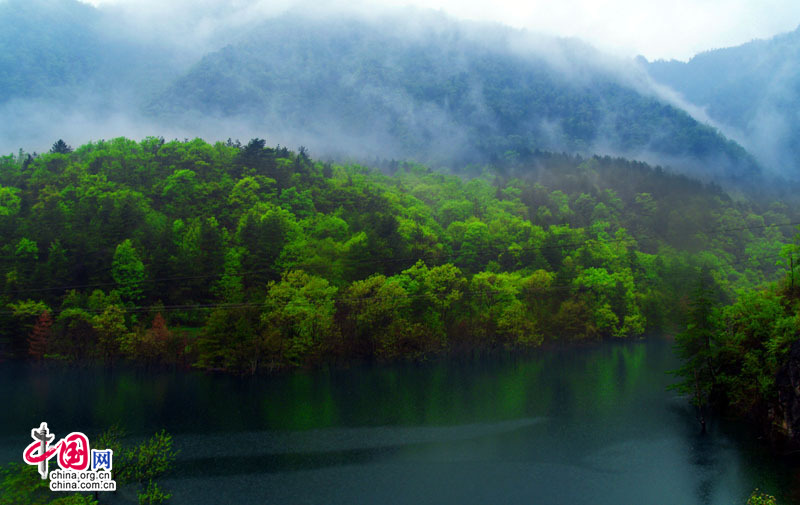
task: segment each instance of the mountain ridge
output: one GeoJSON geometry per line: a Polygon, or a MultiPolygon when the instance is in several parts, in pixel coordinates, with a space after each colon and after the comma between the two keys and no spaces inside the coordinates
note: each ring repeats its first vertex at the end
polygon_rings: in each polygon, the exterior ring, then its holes
{"type": "Polygon", "coordinates": [[[484,45],[480,39],[464,33],[458,22],[436,33],[411,39],[396,35],[398,30],[373,24],[340,22],[334,25],[285,16],[264,22],[252,36],[205,56],[173,84],[166,93],[151,104],[152,112],[172,114],[188,110],[246,118],[248,110],[257,110],[274,121],[313,130],[312,135],[344,127],[352,138],[374,135],[396,140],[386,151],[397,157],[420,155],[425,162],[447,159],[430,143],[445,134],[443,143],[461,142],[464,158],[484,159],[540,149],[591,154],[595,152],[641,158],[654,153],[664,159],[695,158],[704,175],[743,177],[757,171],[755,162],[743,150],[674,106],[643,94],[610,71],[599,70],[578,50],[562,50],[559,68],[539,52],[514,49],[516,31],[494,32],[495,45],[484,45]],[[324,121],[308,124],[305,115],[344,117],[354,122],[335,128],[319,127],[324,121]],[[709,170],[711,158],[714,164],[725,165],[729,172],[709,170]]]}
{"type": "MultiPolygon", "coordinates": [[[[19,121],[0,130],[7,143],[35,137],[45,141],[81,131],[81,125],[93,125],[105,135],[132,135],[131,129],[151,134],[214,137],[214,131],[239,131],[311,147],[315,152],[340,157],[397,157],[452,167],[523,157],[538,150],[620,156],[673,166],[678,170],[707,179],[740,182],[759,177],[759,164],[740,146],[636,83],[625,62],[616,62],[581,41],[546,37],[495,24],[456,21],[442,14],[415,10],[382,17],[340,15],[314,18],[291,13],[269,18],[237,34],[220,49],[211,49],[195,61],[168,40],[143,36],[121,41],[121,34],[133,29],[121,19],[117,35],[104,24],[112,13],[70,0],[38,0],[25,9],[46,11],[53,6],[73,12],[70,16],[45,17],[5,46],[53,49],[51,60],[64,63],[61,85],[48,82],[46,72],[19,72],[23,51],[6,51],[0,67],[0,111],[19,121]],[[70,30],[81,30],[92,37],[92,44],[70,38],[70,30]],[[41,33],[64,33],[54,42],[41,43],[41,33]],[[77,17],[84,23],[59,23],[77,17]],[[91,65],[80,66],[83,56],[91,65]]],[[[13,25],[21,13],[9,7],[22,2],[9,0],[0,14],[0,24],[13,25]]]]}
{"type": "Polygon", "coordinates": [[[800,144],[795,133],[800,127],[800,118],[795,105],[800,98],[800,27],[792,31],[767,39],[756,40],[737,46],[706,51],[698,54],[687,62],[659,60],[645,64],[647,71],[658,83],[668,86],[678,92],[689,102],[705,110],[708,115],[720,128],[754,154],[771,171],[796,179],[800,170],[800,144]]]}

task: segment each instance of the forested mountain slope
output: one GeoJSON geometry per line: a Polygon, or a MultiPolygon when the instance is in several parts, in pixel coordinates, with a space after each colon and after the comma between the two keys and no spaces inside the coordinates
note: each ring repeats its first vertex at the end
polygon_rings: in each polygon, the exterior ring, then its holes
{"type": "Polygon", "coordinates": [[[0,345],[4,354],[77,360],[129,358],[146,362],[253,371],[342,359],[420,357],[448,350],[536,346],[549,341],[631,337],[681,324],[693,281],[702,267],[716,280],[724,297],[731,297],[735,288],[758,285],[780,274],[783,249],[800,217],[786,205],[733,200],[718,188],[623,159],[543,155],[526,166],[486,168],[481,176],[470,179],[436,173],[411,163],[387,163],[388,174],[360,166],[315,162],[304,149],[268,148],[263,140],[209,144],[201,140],[167,142],[153,137],[137,142],[123,138],[87,144],[73,151],[58,142],[51,153],[33,158],[24,154],[0,158],[0,295],[0,345]]]}
{"type": "MultiPolygon", "coordinates": [[[[110,103],[123,94],[125,99],[144,97],[160,89],[182,68],[171,57],[172,47],[131,37],[124,19],[115,19],[105,12],[75,0],[6,0],[0,3],[0,105],[11,101],[34,100],[61,110],[74,106],[76,99],[81,107],[104,106],[109,113],[110,103]]],[[[16,121],[23,123],[26,118],[17,116],[16,121]]]]}
{"type": "Polygon", "coordinates": [[[496,25],[460,22],[429,11],[399,10],[381,16],[333,15],[324,18],[288,13],[214,35],[214,43],[204,43],[188,52],[178,37],[187,20],[175,19],[177,35],[169,36],[119,15],[111,6],[96,8],[71,0],[5,0],[0,7],[0,113],[15,120],[0,125],[0,139],[7,152],[39,150],[60,136],[75,144],[102,136],[160,134],[169,137],[226,138],[231,135],[266,136],[284,144],[311,146],[315,152],[347,159],[372,157],[413,159],[451,168],[524,157],[537,149],[590,155],[598,152],[671,165],[680,171],[723,181],[750,181],[760,170],[753,158],[738,145],[674,107],[657,99],[636,73],[636,66],[610,58],[577,41],[542,37],[496,25]]]}
{"type": "Polygon", "coordinates": [[[409,12],[409,18],[382,18],[370,20],[337,17],[320,20],[290,14],[267,21],[238,42],[206,56],[151,105],[152,112],[184,114],[189,111],[259,122],[272,131],[290,131],[330,151],[400,157],[447,164],[488,161],[539,149],[583,153],[612,153],[673,163],[697,174],[735,180],[751,177],[758,171],[753,159],[739,146],[675,108],[637,90],[634,76],[625,76],[626,69],[617,69],[598,52],[574,40],[545,39],[497,26],[472,25],[425,13],[409,12]]]}
{"type": "Polygon", "coordinates": [[[771,170],[794,179],[800,178],[800,114],[796,105],[800,97],[800,29],[778,36],[768,40],[757,40],[739,46],[700,53],[687,62],[671,61],[655,61],[647,65],[648,71],[656,80],[671,87],[683,95],[688,101],[706,109],[707,114],[743,143],[771,170]]]}

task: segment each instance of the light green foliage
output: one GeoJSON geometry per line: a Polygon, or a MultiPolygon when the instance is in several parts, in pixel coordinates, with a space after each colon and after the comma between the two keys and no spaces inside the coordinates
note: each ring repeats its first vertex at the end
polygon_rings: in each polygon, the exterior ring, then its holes
{"type": "Polygon", "coordinates": [[[142,299],[143,295],[143,289],[140,283],[145,279],[145,267],[130,239],[127,239],[116,247],[112,264],[112,277],[118,285],[117,289],[123,301],[132,305],[142,299]]]}
{"type": "Polygon", "coordinates": [[[559,190],[556,190],[550,194],[550,208],[552,212],[552,216],[556,219],[557,222],[569,222],[570,218],[572,217],[573,213],[569,206],[569,200],[566,194],[559,190]]]}
{"type": "Polygon", "coordinates": [[[543,335],[538,326],[535,319],[532,318],[523,303],[515,299],[506,306],[502,310],[497,320],[498,329],[499,333],[505,337],[512,344],[524,347],[532,347],[540,345],[543,340],[543,335]]]}
{"type": "Polygon", "coordinates": [[[241,303],[244,299],[244,288],[242,270],[242,258],[246,251],[241,247],[231,247],[226,253],[224,261],[224,272],[217,285],[216,289],[221,299],[228,303],[241,303]]]}
{"type": "Polygon", "coordinates": [[[768,494],[762,492],[756,489],[751,495],[748,500],[746,505],[777,505],[777,501],[775,497],[768,494]]]}
{"type": "Polygon", "coordinates": [[[165,493],[154,481],[149,481],[145,490],[137,496],[139,505],[159,505],[170,499],[173,495],[170,493],[165,493]]]}
{"type": "Polygon", "coordinates": [[[125,338],[128,331],[125,322],[125,313],[123,308],[119,305],[108,305],[104,308],[102,313],[92,316],[91,320],[91,324],[97,334],[98,342],[98,349],[103,357],[107,359],[113,357],[120,349],[121,342],[125,342],[125,338]]]}
{"type": "Polygon", "coordinates": [[[282,357],[291,363],[300,364],[319,351],[324,341],[331,337],[333,330],[334,302],[333,297],[337,291],[336,287],[332,286],[324,279],[310,275],[302,271],[292,271],[285,274],[280,281],[270,283],[265,302],[263,320],[270,340],[277,341],[282,357]]]}
{"type": "Polygon", "coordinates": [[[231,191],[228,201],[229,205],[244,209],[251,207],[261,201],[260,193],[261,189],[261,185],[257,182],[256,178],[248,176],[241,179],[236,183],[231,191]]]}
{"type": "Polygon", "coordinates": [[[15,216],[20,210],[21,199],[18,195],[20,191],[19,189],[11,187],[6,187],[0,186],[0,217],[7,216],[15,216]]]}
{"type": "Polygon", "coordinates": [[[34,241],[23,237],[18,243],[16,247],[15,254],[19,261],[23,262],[30,261],[34,261],[38,260],[38,246],[34,241]]]}
{"type": "MultiPolygon", "coordinates": [[[[311,365],[327,359],[423,357],[453,348],[534,346],[554,340],[636,336],[653,331],[680,331],[696,271],[705,265],[725,297],[776,278],[790,267],[775,264],[776,256],[790,240],[790,230],[778,225],[800,219],[794,208],[745,198],[731,200],[721,190],[641,164],[618,159],[510,151],[500,166],[475,168],[472,177],[442,174],[415,163],[390,163],[391,176],[365,166],[316,164],[306,153],[268,147],[264,140],[208,144],[199,139],[166,142],[156,137],[137,142],[122,138],[82,145],[73,152],[2,161],[9,168],[0,172],[0,208],[0,226],[4,240],[0,247],[2,304],[12,310],[1,323],[13,336],[10,353],[27,356],[29,329],[44,307],[53,307],[52,356],[76,359],[125,357],[150,363],[177,363],[171,348],[182,348],[181,360],[198,367],[245,371],[311,365]],[[167,305],[170,325],[149,328],[150,316],[167,305]],[[742,224],[771,227],[713,234],[715,227],[741,228],[742,224]],[[89,287],[66,291],[63,286],[114,286],[104,293],[89,287]],[[154,312],[145,315],[131,306],[146,306],[154,312]]],[[[742,360],[759,393],[771,390],[766,372],[778,367],[791,337],[791,312],[786,309],[768,343],[742,360]]],[[[723,315],[737,334],[754,334],[740,307],[723,315]]],[[[766,302],[752,305],[772,315],[766,302]]],[[[720,368],[719,381],[732,376],[720,368]]],[[[732,344],[725,351],[741,356],[732,344]]]]}
{"type": "Polygon", "coordinates": [[[119,484],[137,483],[141,484],[152,481],[170,469],[174,463],[177,452],[174,450],[172,436],[166,432],[162,430],[140,444],[131,446],[125,442],[126,432],[119,427],[115,425],[99,435],[93,442],[93,446],[113,449],[114,458],[112,476],[119,484]]]}
{"type": "Polygon", "coordinates": [[[318,216],[316,218],[303,220],[300,224],[303,229],[293,236],[293,240],[285,245],[278,262],[282,270],[301,269],[312,274],[324,277],[331,282],[337,285],[344,284],[345,280],[349,273],[352,255],[361,248],[365,247],[368,241],[367,233],[361,232],[351,235],[346,221],[336,216],[318,216]]]}
{"type": "Polygon", "coordinates": [[[294,186],[283,190],[280,196],[279,201],[282,207],[289,209],[294,215],[301,219],[312,216],[315,212],[310,190],[307,190],[298,192],[294,186]]]}
{"type": "Polygon", "coordinates": [[[460,270],[452,264],[447,264],[435,267],[429,268],[420,260],[412,267],[402,272],[398,280],[409,295],[414,297],[414,304],[413,309],[416,319],[425,325],[437,337],[432,341],[440,345],[446,345],[447,330],[453,316],[454,305],[462,298],[466,282],[460,270]]]}
{"type": "Polygon", "coordinates": [[[344,352],[353,352],[350,346],[355,348],[364,347],[371,348],[376,356],[383,358],[393,358],[425,351],[425,344],[418,339],[422,331],[415,331],[408,312],[411,302],[405,289],[395,278],[387,279],[384,275],[376,274],[364,280],[352,283],[343,294],[341,300],[347,319],[346,329],[353,335],[354,343],[342,342],[344,352]]]}
{"type": "Polygon", "coordinates": [[[252,286],[251,281],[261,281],[274,280],[280,276],[280,267],[276,264],[280,257],[286,245],[297,239],[301,232],[294,215],[287,210],[270,205],[258,205],[247,211],[239,220],[236,232],[236,242],[246,250],[242,258],[242,266],[245,271],[252,272],[245,280],[246,286],[252,286]]]}
{"type": "Polygon", "coordinates": [[[599,331],[611,334],[616,332],[619,321],[619,317],[612,309],[610,303],[611,299],[617,294],[617,279],[611,275],[603,268],[590,268],[583,271],[574,281],[576,285],[584,288],[588,288],[590,292],[594,307],[594,311],[595,325],[599,331]]]}
{"type": "Polygon", "coordinates": [[[485,263],[485,258],[489,250],[490,243],[489,230],[488,226],[480,221],[474,220],[466,223],[459,249],[459,255],[456,262],[466,270],[472,272],[478,271],[481,265],[485,263]]]}
{"type": "Polygon", "coordinates": [[[139,504],[160,504],[166,502],[172,495],[161,489],[156,480],[173,467],[177,453],[173,446],[172,436],[163,430],[137,445],[131,445],[125,441],[126,433],[120,427],[115,425],[93,439],[93,446],[107,448],[113,450],[113,462],[112,477],[117,483],[118,487],[129,485],[141,486],[141,491],[138,495],[139,504]]]}
{"type": "Polygon", "coordinates": [[[146,441],[132,448],[128,454],[124,452],[120,462],[122,467],[118,474],[122,481],[150,482],[171,468],[174,463],[177,454],[173,447],[172,436],[162,430],[146,441]]]}
{"type": "Polygon", "coordinates": [[[14,317],[20,320],[24,324],[31,327],[36,318],[43,312],[52,310],[43,302],[30,299],[13,303],[9,303],[8,306],[11,310],[14,317]]]}
{"type": "Polygon", "coordinates": [[[714,361],[727,402],[743,412],[747,412],[761,399],[775,398],[775,376],[785,357],[791,343],[797,339],[798,329],[797,313],[785,305],[787,300],[781,298],[777,293],[769,291],[740,292],[737,302],[724,308],[721,318],[722,331],[715,335],[720,347],[714,361]]]}
{"type": "Polygon", "coordinates": [[[439,218],[439,222],[446,227],[451,223],[457,221],[465,221],[472,215],[474,207],[473,203],[463,199],[461,200],[449,200],[444,202],[438,212],[439,218]]]}
{"type": "Polygon", "coordinates": [[[190,206],[193,201],[199,200],[201,196],[199,192],[200,187],[197,180],[197,175],[195,171],[188,169],[178,169],[171,175],[166,178],[161,195],[172,207],[172,211],[176,214],[182,216],[186,216],[190,214],[190,206]]]}
{"type": "Polygon", "coordinates": [[[535,316],[528,306],[519,298],[524,285],[524,280],[518,273],[512,274],[502,273],[482,272],[473,276],[469,286],[470,298],[472,302],[472,311],[475,315],[471,332],[477,337],[490,341],[497,339],[497,343],[525,346],[540,345],[543,337],[535,316]]]}

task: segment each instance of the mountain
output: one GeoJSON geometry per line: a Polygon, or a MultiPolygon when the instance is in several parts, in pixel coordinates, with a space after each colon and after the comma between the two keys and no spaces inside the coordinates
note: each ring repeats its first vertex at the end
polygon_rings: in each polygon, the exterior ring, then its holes
{"type": "Polygon", "coordinates": [[[97,11],[91,7],[77,2],[30,2],[14,0],[0,3],[0,103],[16,98],[51,96],[56,90],[72,86],[83,86],[91,76],[96,73],[97,61],[103,57],[95,27],[98,16],[97,11]]]}
{"type": "MultiPolygon", "coordinates": [[[[649,87],[635,64],[611,59],[577,40],[542,37],[499,25],[456,21],[435,12],[409,9],[378,15],[313,15],[291,12],[242,26],[240,32],[217,30],[216,42],[189,52],[181,49],[179,26],[171,37],[147,27],[148,22],[130,20],[110,7],[96,8],[71,0],[8,0],[0,4],[0,114],[16,120],[0,126],[1,147],[14,150],[32,139],[46,147],[59,137],[75,143],[116,135],[186,137],[240,134],[246,138],[262,136],[287,144],[306,145],[319,155],[356,158],[406,158],[453,168],[490,162],[524,160],[540,151],[617,155],[671,166],[686,173],[722,181],[749,181],[760,172],[758,164],[741,146],[662,99],[649,87]]],[[[200,12],[191,19],[206,19],[200,12]]]]}
{"type": "Polygon", "coordinates": [[[676,108],[637,88],[635,79],[624,74],[625,68],[604,67],[608,59],[578,41],[539,38],[499,26],[468,24],[433,15],[412,13],[409,19],[317,19],[292,15],[270,19],[236,43],[204,57],[151,104],[151,113],[175,117],[188,113],[254,121],[274,131],[302,133],[327,150],[412,158],[448,164],[479,162],[505,157],[523,156],[537,149],[583,153],[603,152],[688,166],[697,173],[733,179],[748,177],[758,170],[754,161],[741,147],[676,108]]]}
{"type": "Polygon", "coordinates": [[[122,93],[141,96],[156,92],[159,84],[163,85],[177,75],[174,58],[170,58],[170,48],[161,46],[155,51],[155,44],[132,38],[122,19],[115,19],[106,12],[73,0],[8,0],[0,3],[0,104],[13,100],[30,99],[46,99],[61,100],[66,104],[71,100],[91,94],[96,98],[105,98],[122,93]]]}
{"type": "Polygon", "coordinates": [[[0,0],[0,116],[7,120],[0,122],[0,152],[16,151],[21,148],[32,152],[49,148],[55,139],[63,138],[73,144],[83,143],[88,140],[126,135],[144,136],[163,131],[158,123],[144,121],[139,112],[155,93],[159,93],[193,62],[183,60],[172,45],[136,34],[141,33],[122,16],[73,0],[0,0]]]}
{"type": "Polygon", "coordinates": [[[800,110],[797,106],[800,96],[800,28],[792,32],[777,36],[768,40],[757,40],[735,47],[713,50],[698,54],[687,62],[673,61],[658,61],[646,63],[647,71],[656,81],[672,88],[694,105],[704,108],[709,116],[722,130],[748,148],[767,167],[785,176],[795,179],[800,177],[800,110]]]}

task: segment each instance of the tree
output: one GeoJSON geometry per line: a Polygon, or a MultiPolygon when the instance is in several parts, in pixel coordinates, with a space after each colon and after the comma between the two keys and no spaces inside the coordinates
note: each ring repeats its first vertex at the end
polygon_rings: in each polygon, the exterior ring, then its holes
{"type": "Polygon", "coordinates": [[[475,220],[467,223],[457,260],[459,264],[463,266],[464,270],[471,272],[477,272],[482,264],[492,258],[486,257],[490,242],[488,226],[483,222],[475,220]]]}
{"type": "Polygon", "coordinates": [[[704,411],[709,402],[716,381],[713,360],[714,349],[712,345],[717,329],[717,317],[713,291],[710,286],[712,280],[705,269],[700,275],[697,286],[692,296],[688,313],[688,321],[686,330],[677,335],[676,340],[677,353],[684,363],[679,369],[673,372],[683,379],[672,387],[677,390],[690,395],[692,402],[697,409],[698,419],[704,433],[706,429],[706,423],[704,411]]]}
{"type": "Polygon", "coordinates": [[[300,231],[293,214],[279,207],[268,205],[260,205],[251,209],[240,218],[236,234],[237,241],[244,249],[244,253],[241,258],[241,267],[250,274],[244,278],[245,288],[262,287],[267,281],[280,279],[280,270],[276,264],[286,244],[293,241],[300,231]]]}
{"type": "Polygon", "coordinates": [[[409,303],[408,294],[395,278],[388,279],[379,273],[364,280],[352,283],[338,302],[342,326],[344,351],[349,355],[371,354],[380,358],[393,358],[403,355],[413,354],[415,348],[420,348],[414,340],[418,333],[405,315],[409,303]]]}
{"type": "Polygon", "coordinates": [[[159,505],[170,499],[173,495],[170,493],[165,493],[156,483],[150,480],[144,492],[138,495],[138,501],[139,505],[159,505]]]}
{"type": "Polygon", "coordinates": [[[39,262],[39,257],[38,246],[36,242],[27,238],[23,237],[18,242],[14,252],[16,271],[19,277],[18,281],[21,288],[30,287],[34,284],[36,272],[39,262]]]}
{"type": "Polygon", "coordinates": [[[285,273],[280,282],[270,282],[265,304],[265,311],[261,318],[271,337],[279,341],[282,358],[292,365],[303,365],[314,354],[318,351],[325,340],[330,337],[334,329],[334,306],[333,297],[337,291],[336,287],[330,286],[327,280],[298,270],[285,273]]]}
{"type": "Polygon", "coordinates": [[[17,215],[20,209],[21,199],[19,196],[20,190],[13,187],[5,187],[0,184],[0,217],[5,216],[13,216],[17,215]]]}
{"type": "Polygon", "coordinates": [[[67,251],[61,244],[60,239],[55,239],[48,248],[47,261],[45,269],[48,281],[54,285],[64,285],[69,283],[69,262],[67,258],[67,251]]]}
{"type": "Polygon", "coordinates": [[[756,488],[748,499],[746,505],[778,505],[775,497],[768,494],[762,492],[756,488]]]}
{"type": "Polygon", "coordinates": [[[800,248],[798,245],[798,241],[800,241],[800,235],[796,235],[793,243],[783,245],[781,248],[780,254],[784,259],[783,261],[779,260],[776,265],[784,264],[786,266],[789,273],[786,277],[788,281],[790,293],[794,293],[796,285],[795,276],[795,270],[797,266],[797,253],[800,248]]]}
{"type": "Polygon", "coordinates": [[[64,154],[68,154],[73,151],[72,147],[68,145],[61,139],[59,139],[51,146],[50,153],[64,154]]]}
{"type": "Polygon", "coordinates": [[[41,360],[46,354],[52,325],[53,321],[48,311],[44,310],[39,317],[35,324],[32,332],[29,337],[29,347],[28,354],[38,360],[41,360]]]}
{"type": "Polygon", "coordinates": [[[155,315],[150,329],[146,331],[141,343],[141,355],[146,361],[151,362],[164,361],[166,357],[168,345],[172,335],[171,331],[167,327],[165,319],[160,312],[155,315]]]}
{"type": "Polygon", "coordinates": [[[57,343],[57,349],[60,353],[68,356],[74,360],[78,360],[88,357],[95,349],[97,341],[97,335],[96,331],[92,325],[92,316],[86,311],[80,308],[68,308],[62,310],[58,316],[57,321],[61,331],[57,343]]]}
{"type": "Polygon", "coordinates": [[[93,445],[99,447],[107,448],[113,450],[113,460],[112,478],[119,485],[137,484],[146,486],[138,496],[138,503],[152,505],[163,503],[172,495],[164,492],[156,483],[156,479],[171,469],[178,453],[173,447],[172,436],[163,430],[138,445],[132,446],[125,445],[123,441],[126,437],[126,432],[117,426],[113,426],[97,437],[93,445]]]}
{"type": "Polygon", "coordinates": [[[123,309],[118,305],[107,305],[100,314],[97,314],[92,317],[92,325],[97,333],[98,339],[98,349],[100,354],[104,360],[109,360],[120,350],[120,343],[127,333],[127,328],[125,324],[125,314],[123,309]]]}
{"type": "Polygon", "coordinates": [[[11,340],[13,352],[19,356],[24,356],[30,349],[30,340],[25,338],[25,335],[30,335],[39,319],[44,312],[50,312],[49,308],[44,302],[31,300],[19,301],[15,303],[8,303],[8,307],[11,311],[13,318],[9,329],[12,336],[11,340]]]}
{"type": "Polygon", "coordinates": [[[181,277],[185,277],[181,282],[171,287],[172,294],[180,299],[197,301],[208,302],[210,297],[210,280],[220,273],[225,263],[225,258],[223,229],[214,217],[207,218],[194,218],[184,225],[174,226],[176,254],[170,258],[174,271],[179,272],[181,277]]]}
{"type": "Polygon", "coordinates": [[[112,265],[112,277],[118,285],[118,290],[122,299],[128,304],[133,305],[144,297],[141,284],[145,277],[145,267],[132,243],[130,239],[127,239],[116,247],[112,265]]]}

